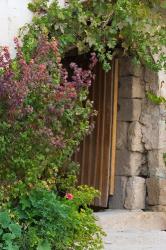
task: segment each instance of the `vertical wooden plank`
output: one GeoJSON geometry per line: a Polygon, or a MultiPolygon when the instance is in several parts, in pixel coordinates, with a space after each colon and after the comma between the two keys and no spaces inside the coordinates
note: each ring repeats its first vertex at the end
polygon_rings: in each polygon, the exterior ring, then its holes
{"type": "MultiPolygon", "coordinates": [[[[96,147],[97,129],[97,115],[94,120],[94,129],[90,136],[91,144],[91,159],[89,163],[90,173],[90,178],[89,182],[91,186],[95,187],[96,173],[96,167],[95,169],[96,163],[96,147]]],[[[93,102],[94,108],[97,112],[98,108],[96,105],[96,101],[98,98],[99,91],[97,83],[97,77],[96,79],[92,86],[91,93],[91,99],[93,102]]],[[[96,76],[97,76],[99,68],[97,67],[96,66],[95,72],[96,76]]]]}
{"type": "Polygon", "coordinates": [[[111,167],[110,184],[110,195],[112,195],[114,194],[115,178],[115,168],[116,150],[116,142],[117,124],[117,117],[118,99],[118,65],[118,59],[115,60],[114,77],[114,89],[113,106],[113,115],[112,132],[112,141],[111,158],[111,167]]]}
{"type": "MultiPolygon", "coordinates": [[[[105,105],[105,109],[104,110],[105,114],[104,129],[104,140],[103,147],[104,145],[103,152],[103,157],[101,165],[102,171],[102,180],[103,180],[101,188],[102,188],[102,197],[101,203],[106,205],[105,206],[106,208],[108,203],[109,189],[109,182],[110,174],[111,154],[111,150],[112,122],[112,108],[113,100],[112,102],[113,93],[112,88],[113,90],[113,70],[110,70],[107,74],[105,73],[106,88],[104,101],[105,105]]],[[[113,69],[113,66],[112,65],[112,69],[113,69]]]]}
{"type": "Polygon", "coordinates": [[[113,63],[112,70],[107,73],[106,74],[99,63],[96,68],[96,80],[91,90],[91,94],[90,96],[94,102],[94,109],[98,110],[98,115],[96,118],[95,128],[92,134],[86,137],[83,142],[80,148],[80,152],[76,154],[76,158],[81,165],[80,184],[87,184],[96,188],[100,190],[101,194],[101,199],[96,199],[94,205],[103,207],[107,207],[108,197],[114,185],[115,161],[116,130],[117,99],[118,84],[117,71],[118,73],[117,65],[117,61],[113,63]],[[110,184],[110,181],[114,183],[110,184]]]}
{"type": "Polygon", "coordinates": [[[97,177],[97,170],[96,166],[97,162],[97,156],[96,158],[97,152],[97,148],[98,150],[97,144],[98,146],[97,141],[99,130],[98,116],[99,114],[99,101],[98,101],[100,97],[100,91],[99,84],[101,81],[100,67],[99,64],[96,67],[95,71],[96,77],[95,81],[93,84],[92,95],[92,99],[94,106],[94,108],[98,113],[97,117],[95,117],[95,127],[91,135],[92,145],[92,146],[91,165],[89,166],[91,170],[91,177],[90,182],[93,187],[96,187],[97,177]]]}
{"type": "MultiPolygon", "coordinates": [[[[103,168],[105,167],[103,161],[104,140],[104,134],[105,116],[105,90],[106,86],[105,77],[105,73],[101,67],[101,65],[99,69],[100,74],[99,81],[98,80],[99,88],[99,96],[98,103],[99,101],[98,120],[98,124],[99,124],[98,128],[97,143],[97,149],[98,149],[96,153],[97,161],[96,170],[97,168],[96,184],[96,188],[100,190],[103,195],[102,185],[103,179],[103,168]]],[[[98,205],[99,206],[102,202],[102,194],[101,197],[98,199],[96,199],[96,205],[98,205]]]]}

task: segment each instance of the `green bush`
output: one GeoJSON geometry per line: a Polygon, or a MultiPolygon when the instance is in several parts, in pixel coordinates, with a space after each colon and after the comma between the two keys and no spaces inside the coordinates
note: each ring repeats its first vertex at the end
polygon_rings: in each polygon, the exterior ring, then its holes
{"type": "Polygon", "coordinates": [[[88,99],[88,89],[94,77],[93,70],[96,63],[96,56],[92,54],[88,69],[82,69],[74,63],[69,64],[73,74],[70,78],[67,71],[62,64],[56,39],[49,41],[46,36],[41,36],[30,60],[26,61],[19,41],[15,38],[17,53],[16,58],[12,61],[7,47],[3,48],[0,59],[1,74],[0,79],[0,190],[1,211],[0,216],[0,239],[1,249],[12,250],[45,250],[92,249],[96,250],[102,248],[102,230],[96,225],[92,210],[87,207],[98,194],[93,188],[83,187],[76,188],[78,165],[71,160],[74,151],[78,146],[84,135],[91,131],[91,121],[94,115],[92,104],[88,99]]]}
{"type": "Polygon", "coordinates": [[[17,214],[17,217],[22,228],[22,236],[20,249],[24,250],[43,249],[49,249],[47,250],[55,249],[57,250],[76,249],[80,250],[85,249],[102,249],[101,232],[98,226],[95,225],[95,218],[93,217],[91,209],[83,206],[79,211],[79,206],[74,202],[80,197],[74,196],[74,200],[68,200],[64,198],[59,198],[54,192],[41,189],[33,190],[27,195],[21,197],[15,210],[17,214]]]}
{"type": "Polygon", "coordinates": [[[19,242],[21,238],[21,227],[20,225],[15,223],[10,217],[8,212],[4,211],[0,212],[0,249],[5,250],[17,250],[21,249],[19,247],[20,242],[19,242]]]}
{"type": "Polygon", "coordinates": [[[88,133],[91,126],[90,120],[93,116],[92,104],[88,99],[88,89],[93,78],[92,68],[94,67],[96,59],[93,54],[89,68],[84,70],[78,67],[75,63],[71,63],[70,67],[74,74],[69,79],[67,70],[63,67],[56,40],[49,41],[46,37],[42,36],[34,52],[30,61],[26,62],[21,48],[17,39],[15,39],[17,50],[17,55],[14,61],[11,60],[10,55],[7,48],[3,48],[0,65],[3,72],[0,81],[1,86],[0,91],[0,141],[1,145],[0,150],[0,180],[2,184],[0,192],[2,198],[2,202],[11,195],[16,196],[36,186],[42,186],[49,189],[53,188],[61,189],[62,179],[66,186],[62,189],[65,192],[75,184],[78,166],[70,160],[74,151],[78,146],[84,135],[88,133]]]}
{"type": "Polygon", "coordinates": [[[98,192],[91,188],[81,186],[72,193],[72,199],[68,199],[67,197],[61,198],[53,191],[51,191],[44,189],[33,189],[27,194],[21,196],[10,204],[10,209],[0,213],[0,245],[1,249],[12,250],[59,250],[76,249],[80,250],[85,249],[93,250],[102,249],[102,243],[101,236],[104,235],[102,231],[95,223],[96,222],[91,209],[89,209],[87,205],[91,202],[94,196],[98,195],[98,192]],[[12,214],[12,220],[10,217],[12,214]]]}

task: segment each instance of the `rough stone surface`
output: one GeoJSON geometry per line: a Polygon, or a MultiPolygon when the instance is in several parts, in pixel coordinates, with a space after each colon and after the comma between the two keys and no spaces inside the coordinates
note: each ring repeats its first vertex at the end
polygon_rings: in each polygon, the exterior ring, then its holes
{"type": "Polygon", "coordinates": [[[161,112],[163,112],[163,107],[161,106],[155,105],[146,101],[147,102],[144,102],[142,110],[143,110],[142,115],[141,113],[140,121],[143,125],[142,127],[143,141],[145,144],[145,148],[148,150],[157,149],[166,149],[166,131],[165,114],[163,115],[164,117],[162,118],[161,112]]]}
{"type": "Polygon", "coordinates": [[[143,163],[145,163],[145,159],[144,155],[138,152],[131,152],[126,149],[121,149],[123,150],[117,150],[116,155],[116,175],[127,176],[136,176],[140,174],[141,168],[143,163]]]}
{"type": "Polygon", "coordinates": [[[144,142],[146,151],[147,150],[158,149],[159,145],[159,123],[158,123],[160,115],[160,110],[158,106],[156,105],[154,105],[146,101],[147,102],[144,102],[142,109],[142,113],[140,119],[141,124],[142,122],[142,137],[143,135],[142,141],[144,142]]]}
{"type": "Polygon", "coordinates": [[[126,98],[144,98],[145,96],[144,86],[143,85],[140,79],[141,78],[129,76],[127,77],[121,77],[119,81],[119,97],[126,98]]]}
{"type": "Polygon", "coordinates": [[[116,176],[115,179],[115,190],[114,195],[110,198],[110,202],[109,207],[113,209],[122,209],[124,208],[124,204],[126,192],[126,186],[128,178],[125,176],[116,176]]]}
{"type": "Polygon", "coordinates": [[[162,212],[144,212],[140,210],[138,211],[116,210],[107,210],[103,212],[94,213],[97,219],[97,223],[102,227],[106,234],[106,237],[103,238],[104,244],[104,249],[107,250],[165,250],[166,242],[166,232],[161,231],[166,229],[166,213],[162,212]]]}
{"type": "Polygon", "coordinates": [[[117,230],[116,232],[114,231],[108,231],[107,236],[104,240],[104,250],[165,250],[166,248],[166,232],[160,231],[144,231],[146,232],[138,231],[125,231],[125,232],[117,230]]]}
{"type": "Polygon", "coordinates": [[[120,64],[120,76],[130,76],[130,75],[138,77],[142,75],[143,70],[141,66],[139,65],[137,65],[132,62],[132,58],[130,57],[123,57],[122,59],[121,57],[120,64]]]}
{"type": "Polygon", "coordinates": [[[141,100],[139,99],[119,99],[118,106],[119,106],[118,117],[118,121],[138,121],[141,115],[141,100]]]}
{"type": "Polygon", "coordinates": [[[145,202],[146,190],[145,179],[141,177],[130,177],[128,180],[126,187],[126,195],[124,207],[127,209],[144,209],[145,207],[145,202]]]}
{"type": "Polygon", "coordinates": [[[151,206],[148,208],[152,211],[159,212],[166,212],[166,206],[160,205],[156,205],[158,206],[151,206]]]}
{"type": "Polygon", "coordinates": [[[159,180],[155,178],[148,178],[146,181],[148,196],[148,204],[151,205],[158,205],[159,203],[160,190],[159,187],[159,180]]]}
{"type": "Polygon", "coordinates": [[[152,91],[156,94],[162,95],[161,93],[165,87],[165,81],[162,74],[162,81],[158,84],[159,80],[158,75],[150,70],[133,64],[130,57],[124,57],[120,62],[119,94],[118,105],[118,117],[117,140],[116,169],[116,179],[117,183],[115,195],[112,199],[114,205],[120,208],[125,204],[126,208],[135,209],[136,206],[145,208],[145,200],[147,200],[150,206],[164,206],[166,203],[166,184],[164,183],[166,179],[166,167],[163,158],[163,153],[166,152],[166,113],[164,105],[156,105],[145,98],[146,91],[152,91]],[[145,178],[150,177],[151,181],[147,180],[148,198],[145,195],[145,178]],[[135,178],[128,178],[127,183],[122,182],[121,176],[126,177],[133,177],[135,178]],[[136,181],[135,177],[139,178],[145,177],[136,181]],[[125,203],[124,201],[125,189],[126,192],[125,203]]]}
{"type": "MultiPolygon", "coordinates": [[[[160,107],[160,117],[162,121],[165,121],[166,119],[166,111],[165,104],[161,104],[160,107]]],[[[165,88],[165,93],[166,91],[166,87],[165,88]]],[[[166,85],[166,83],[164,84],[166,85]]],[[[166,99],[166,96],[165,97],[166,99]]]]}
{"type": "Polygon", "coordinates": [[[158,139],[159,143],[158,145],[158,149],[166,149],[166,125],[165,118],[164,120],[160,120],[158,121],[159,127],[159,135],[158,139]]]}
{"type": "Polygon", "coordinates": [[[151,205],[166,205],[166,179],[156,178],[148,178],[146,181],[147,186],[148,198],[148,204],[151,205]]]}
{"type": "Polygon", "coordinates": [[[141,124],[137,121],[133,122],[132,122],[129,127],[128,132],[128,149],[132,151],[143,152],[145,151],[144,146],[142,142],[142,133],[141,124]]]}
{"type": "Polygon", "coordinates": [[[145,163],[142,165],[140,173],[140,176],[147,177],[145,178],[149,177],[149,173],[148,162],[146,160],[146,154],[145,156],[145,163]]]}
{"type": "Polygon", "coordinates": [[[166,213],[162,212],[145,212],[141,210],[136,210],[132,211],[128,210],[117,210],[107,209],[106,211],[100,212],[95,213],[95,215],[98,219],[100,225],[102,225],[103,229],[113,231],[111,230],[126,231],[130,231],[139,230],[143,231],[148,230],[166,230],[166,213]]]}
{"type": "Polygon", "coordinates": [[[125,122],[118,122],[117,127],[117,140],[116,145],[117,149],[120,149],[127,148],[127,143],[128,127],[129,123],[125,122]]]}
{"type": "Polygon", "coordinates": [[[147,68],[145,69],[144,67],[144,75],[143,73],[144,77],[144,80],[146,84],[146,91],[147,91],[151,90],[153,93],[158,94],[159,86],[157,83],[158,83],[158,74],[155,72],[147,68]]]}
{"type": "Polygon", "coordinates": [[[166,178],[166,168],[164,160],[163,155],[166,151],[164,150],[153,150],[148,152],[148,164],[150,177],[155,177],[166,178]]]}

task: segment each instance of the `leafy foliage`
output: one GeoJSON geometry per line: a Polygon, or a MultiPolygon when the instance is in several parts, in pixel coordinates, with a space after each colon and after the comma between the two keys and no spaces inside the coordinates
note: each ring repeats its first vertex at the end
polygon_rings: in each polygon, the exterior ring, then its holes
{"type": "Polygon", "coordinates": [[[71,75],[63,66],[58,48],[58,42],[54,39],[49,40],[43,34],[39,39],[30,59],[26,61],[21,47],[17,38],[15,38],[17,53],[16,58],[12,60],[7,47],[3,48],[0,57],[0,145],[0,203],[1,208],[0,217],[0,248],[8,250],[40,250],[93,249],[102,249],[101,230],[95,223],[95,219],[87,205],[99,194],[93,188],[83,187],[76,188],[78,166],[71,160],[73,153],[82,139],[91,129],[94,114],[92,104],[88,98],[88,90],[94,78],[93,69],[97,62],[95,54],[91,54],[88,67],[83,69],[73,62],[69,65],[71,75]]]}
{"type": "Polygon", "coordinates": [[[166,99],[164,97],[155,95],[153,92],[148,92],[147,94],[147,98],[152,102],[158,105],[162,104],[166,104],[166,99]]]}
{"type": "Polygon", "coordinates": [[[91,125],[89,118],[93,116],[93,111],[91,102],[87,99],[88,89],[94,77],[92,70],[97,61],[93,53],[89,69],[85,70],[78,67],[75,63],[71,63],[70,67],[73,72],[71,79],[68,79],[68,72],[63,68],[58,50],[57,43],[54,39],[49,43],[46,38],[42,37],[29,63],[25,61],[22,51],[17,39],[16,38],[17,54],[16,60],[12,61],[6,47],[2,52],[0,66],[3,72],[0,79],[0,112],[1,116],[0,133],[1,148],[0,149],[0,158],[1,162],[0,171],[0,175],[2,184],[1,194],[4,190],[3,197],[8,198],[6,194],[10,188],[14,188],[12,194],[13,196],[18,191],[23,192],[23,188],[31,187],[35,185],[43,185],[50,188],[55,185],[55,179],[58,174],[58,181],[61,175],[69,176],[74,182],[76,173],[75,168],[71,162],[71,157],[74,151],[83,137],[89,130],[91,125]],[[19,77],[16,76],[19,71],[19,77]]]}
{"type": "MultiPolygon", "coordinates": [[[[22,225],[23,231],[20,247],[21,250],[34,249],[42,250],[43,249],[49,250],[54,249],[61,250],[72,249],[76,249],[80,250],[85,249],[102,249],[102,242],[100,236],[102,233],[99,227],[95,225],[95,219],[90,208],[89,210],[86,205],[82,207],[81,211],[79,211],[79,207],[77,202],[75,201],[80,198],[77,195],[77,191],[74,195],[74,199],[72,200],[62,199],[58,198],[54,192],[49,191],[43,189],[33,190],[27,195],[22,196],[16,208],[17,214],[19,221],[20,225],[22,225]]],[[[89,194],[92,190],[88,191],[89,194]]],[[[91,199],[88,200],[91,202],[91,199]]]]}
{"type": "Polygon", "coordinates": [[[17,250],[19,249],[18,244],[19,246],[19,240],[21,236],[21,228],[19,225],[12,221],[9,215],[6,211],[2,211],[1,213],[0,211],[0,249],[5,250],[17,250]]]}
{"type": "Polygon", "coordinates": [[[163,1],[130,0],[100,1],[96,0],[92,1],[88,0],[86,3],[76,0],[70,0],[68,5],[64,8],[58,7],[58,1],[54,1],[50,4],[48,0],[34,0],[29,6],[30,10],[36,13],[32,23],[25,28],[28,32],[24,37],[24,52],[28,60],[31,47],[33,49],[36,45],[36,40],[39,34],[44,32],[50,36],[48,37],[58,37],[60,46],[61,53],[64,53],[69,50],[74,46],[78,48],[79,53],[91,50],[96,52],[106,71],[110,68],[110,61],[114,55],[118,53],[119,49],[123,49],[124,54],[129,53],[142,63],[147,65],[153,69],[158,70],[162,68],[166,69],[166,59],[165,54],[162,49],[166,44],[166,26],[165,17],[166,7],[163,1]],[[154,58],[157,54],[160,55],[158,60],[154,62],[154,58]]]}

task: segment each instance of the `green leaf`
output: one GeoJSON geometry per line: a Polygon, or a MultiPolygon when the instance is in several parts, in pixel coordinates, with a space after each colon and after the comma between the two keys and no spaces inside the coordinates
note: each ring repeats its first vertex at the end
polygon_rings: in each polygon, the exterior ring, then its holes
{"type": "Polygon", "coordinates": [[[10,241],[5,248],[2,249],[7,250],[20,250],[18,246],[17,245],[13,245],[10,241]]]}
{"type": "Polygon", "coordinates": [[[11,233],[7,233],[3,234],[2,240],[3,239],[5,241],[9,242],[13,240],[15,237],[15,235],[11,233]]]}
{"type": "Polygon", "coordinates": [[[43,241],[41,244],[40,242],[37,248],[37,250],[51,250],[51,247],[48,241],[43,241]]]}
{"type": "Polygon", "coordinates": [[[21,235],[21,229],[19,225],[12,223],[14,224],[10,224],[9,228],[12,234],[13,233],[16,237],[20,237],[21,235]]]}
{"type": "Polygon", "coordinates": [[[166,2],[164,0],[162,4],[161,2],[161,7],[165,9],[166,9],[166,2]]]}
{"type": "Polygon", "coordinates": [[[0,212],[0,223],[3,228],[5,228],[9,227],[10,221],[11,221],[9,216],[7,212],[0,212]]]}

